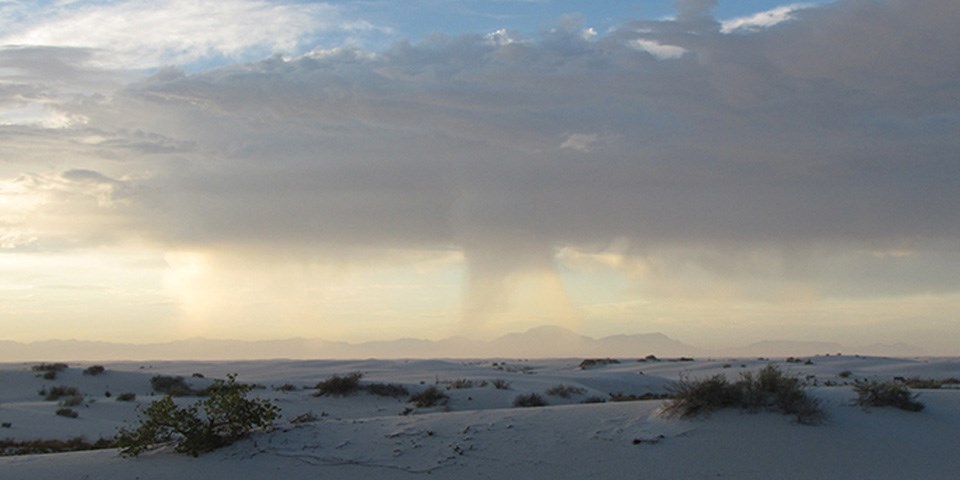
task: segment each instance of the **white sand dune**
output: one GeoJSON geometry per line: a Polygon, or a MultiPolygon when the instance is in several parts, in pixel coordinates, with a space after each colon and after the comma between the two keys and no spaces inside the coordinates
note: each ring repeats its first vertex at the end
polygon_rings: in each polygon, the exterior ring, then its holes
{"type": "MultiPolygon", "coordinates": [[[[619,364],[579,369],[580,359],[451,361],[419,360],[106,363],[107,371],[98,377],[81,375],[84,365],[76,364],[53,380],[38,378],[28,364],[0,364],[0,421],[12,424],[0,430],[0,438],[26,439],[112,436],[119,425],[136,420],[135,406],[161,397],[151,396],[149,379],[156,374],[181,375],[197,387],[234,372],[240,380],[265,386],[254,394],[274,400],[284,411],[275,431],[259,433],[226,448],[195,458],[174,454],[169,446],[132,458],[121,458],[115,450],[0,457],[0,477],[15,479],[100,479],[263,478],[280,475],[285,479],[351,478],[522,478],[685,479],[718,478],[751,479],[788,478],[955,479],[960,475],[960,389],[919,390],[925,409],[917,414],[888,408],[863,409],[852,405],[853,387],[842,384],[860,378],[888,380],[896,376],[930,378],[960,377],[960,359],[897,359],[836,356],[812,358],[813,365],[778,362],[785,371],[808,378],[811,394],[822,401],[831,418],[821,426],[802,426],[777,413],[750,414],[731,409],[693,420],[664,419],[658,413],[662,400],[581,404],[584,399],[620,392],[627,394],[660,393],[681,375],[699,377],[725,372],[729,377],[766,365],[767,360],[703,360],[692,362],[643,362],[622,359],[619,364]],[[331,375],[362,371],[364,382],[400,383],[412,391],[460,379],[474,380],[475,387],[445,391],[451,396],[448,406],[420,409],[403,416],[407,400],[362,394],[346,397],[314,397],[309,387],[331,375]],[[56,416],[57,402],[46,401],[36,392],[55,385],[76,386],[85,396],[76,419],[56,416]],[[511,405],[516,395],[539,392],[551,406],[518,409],[511,405]],[[543,393],[559,383],[585,390],[566,399],[543,393]],[[308,411],[320,417],[317,422],[292,424],[289,420],[308,411]],[[508,391],[479,383],[495,379],[510,381],[508,391]],[[137,402],[117,402],[114,397],[121,392],[137,393],[137,402]],[[287,383],[299,387],[289,392],[273,389],[287,383]],[[844,380],[836,375],[847,369],[853,374],[844,380]]],[[[197,399],[181,398],[177,402],[190,403],[197,399]]]]}

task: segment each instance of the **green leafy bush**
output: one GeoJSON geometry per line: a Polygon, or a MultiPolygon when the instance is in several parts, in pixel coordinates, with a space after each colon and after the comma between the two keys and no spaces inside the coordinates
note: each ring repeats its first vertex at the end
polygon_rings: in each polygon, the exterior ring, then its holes
{"type": "Polygon", "coordinates": [[[316,386],[316,391],[315,396],[345,396],[354,394],[360,390],[360,380],[362,377],[362,373],[354,373],[341,376],[339,375],[334,375],[323,381],[319,382],[316,386]]]}
{"type": "Polygon", "coordinates": [[[924,404],[915,400],[917,394],[912,394],[907,386],[901,383],[895,382],[888,382],[865,381],[854,384],[854,390],[857,395],[856,404],[865,407],[879,407],[892,406],[903,410],[917,412],[923,410],[924,404]]]}
{"type": "Polygon", "coordinates": [[[216,380],[208,390],[208,397],[188,407],[178,407],[169,394],[140,412],[140,424],[135,430],[119,429],[117,436],[117,444],[123,456],[135,456],[153,446],[170,441],[176,442],[175,451],[195,456],[230,444],[255,430],[268,428],[279,415],[279,409],[268,400],[245,398],[254,387],[236,383],[234,375],[229,375],[226,381],[216,380]]]}

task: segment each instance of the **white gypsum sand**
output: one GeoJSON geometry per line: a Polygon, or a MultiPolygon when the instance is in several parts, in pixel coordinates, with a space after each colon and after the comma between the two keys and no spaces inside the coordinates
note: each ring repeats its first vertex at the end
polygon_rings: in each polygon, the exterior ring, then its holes
{"type": "MultiPolygon", "coordinates": [[[[898,359],[846,356],[817,356],[810,365],[774,360],[784,372],[806,379],[810,395],[821,400],[830,420],[819,426],[797,425],[790,416],[766,412],[751,414],[732,409],[693,419],[664,419],[658,414],[663,400],[581,403],[621,393],[625,396],[661,393],[682,375],[701,379],[721,372],[734,381],[740,371],[755,371],[770,363],[766,360],[643,361],[620,359],[620,363],[580,368],[580,359],[527,360],[416,360],[103,363],[107,370],[98,376],[82,375],[89,363],[75,363],[49,381],[30,369],[36,363],[0,364],[0,421],[11,425],[0,429],[0,439],[65,439],[82,435],[91,440],[112,436],[121,425],[136,425],[136,408],[162,397],[151,393],[150,379],[156,375],[180,375],[195,389],[236,372],[239,381],[263,385],[252,394],[273,400],[283,411],[274,431],[257,433],[228,447],[195,458],[174,453],[169,445],[149,451],[136,458],[121,458],[115,449],[54,454],[0,457],[3,478],[30,479],[95,478],[100,479],[261,478],[281,474],[285,479],[422,478],[589,478],[738,478],[837,478],[956,478],[960,461],[956,432],[960,430],[960,389],[915,390],[926,408],[917,413],[887,408],[865,409],[852,405],[854,379],[892,380],[895,376],[940,379],[960,376],[960,359],[898,359]],[[379,397],[365,392],[343,397],[315,397],[312,387],[329,376],[362,372],[362,384],[378,383],[401,384],[413,394],[435,384],[451,398],[445,406],[414,408],[406,398],[379,397]],[[84,396],[76,419],[57,416],[58,402],[45,400],[38,392],[56,386],[76,387],[84,396]],[[514,397],[537,392],[549,405],[545,407],[514,408],[514,397]],[[568,398],[545,393],[559,384],[568,386],[568,398]],[[317,421],[291,424],[292,419],[310,412],[317,421]],[[117,394],[136,393],[135,402],[116,401],[117,394]],[[510,383],[508,389],[494,388],[496,378],[510,383]]],[[[196,397],[181,397],[178,404],[193,403],[196,397]]]]}

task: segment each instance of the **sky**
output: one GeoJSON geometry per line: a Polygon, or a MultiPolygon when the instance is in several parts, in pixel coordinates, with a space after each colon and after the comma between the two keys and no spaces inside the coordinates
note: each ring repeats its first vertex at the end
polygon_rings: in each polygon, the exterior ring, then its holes
{"type": "Polygon", "coordinates": [[[142,343],[200,337],[250,340],[301,337],[351,341],[462,336],[482,339],[551,324],[593,336],[657,331],[696,346],[721,348],[774,339],[834,341],[852,345],[907,342],[935,354],[960,354],[960,54],[960,4],[954,0],[718,1],[445,0],[369,1],[36,1],[0,0],[0,340],[74,339],[142,343]]]}

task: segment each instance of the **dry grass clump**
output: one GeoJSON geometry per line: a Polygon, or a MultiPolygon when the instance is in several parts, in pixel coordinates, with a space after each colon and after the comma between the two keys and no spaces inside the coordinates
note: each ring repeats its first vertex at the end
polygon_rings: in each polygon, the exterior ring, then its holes
{"type": "Polygon", "coordinates": [[[506,390],[510,388],[510,382],[504,379],[498,379],[491,380],[491,382],[495,389],[502,390],[506,390]]]}
{"type": "Polygon", "coordinates": [[[419,408],[426,408],[445,404],[449,398],[446,394],[434,386],[431,386],[426,389],[411,396],[408,401],[412,403],[419,408]]]}
{"type": "Polygon", "coordinates": [[[518,407],[539,407],[548,405],[548,403],[539,395],[535,393],[531,393],[526,395],[520,395],[515,398],[513,402],[513,406],[518,407]]]}
{"type": "Polygon", "coordinates": [[[596,358],[592,359],[585,359],[579,364],[579,368],[584,369],[593,367],[602,366],[613,364],[618,364],[621,362],[619,360],[611,358],[596,358]]]}
{"type": "Polygon", "coordinates": [[[960,385],[960,379],[955,378],[937,379],[922,379],[914,376],[913,378],[905,379],[902,382],[906,387],[914,389],[941,389],[945,385],[960,385]]]}
{"type": "Polygon", "coordinates": [[[409,395],[408,389],[402,385],[397,384],[373,383],[363,387],[366,391],[374,395],[384,397],[403,397],[409,395]]]}
{"type": "Polygon", "coordinates": [[[207,394],[207,390],[196,390],[187,385],[182,376],[170,376],[158,375],[151,378],[151,387],[155,392],[175,397],[188,396],[203,396],[207,394]]]}
{"type": "Polygon", "coordinates": [[[652,400],[661,400],[673,398],[672,394],[664,393],[657,393],[647,392],[639,395],[633,394],[625,394],[622,392],[609,393],[610,401],[615,402],[637,401],[652,400]]]}
{"type": "Polygon", "coordinates": [[[560,384],[547,389],[545,393],[551,396],[557,396],[563,398],[569,398],[573,395],[581,395],[587,392],[585,388],[560,384]]]}
{"type": "Polygon", "coordinates": [[[854,390],[858,396],[854,403],[864,408],[871,407],[879,407],[892,406],[907,411],[918,412],[924,409],[924,404],[915,400],[917,394],[912,394],[907,386],[898,382],[889,382],[864,381],[855,383],[854,390]]]}
{"type": "Polygon", "coordinates": [[[45,400],[50,401],[56,401],[64,397],[77,397],[82,395],[76,387],[68,386],[55,386],[57,387],[52,387],[48,390],[41,390],[41,395],[45,395],[45,400]]]}
{"type": "Polygon", "coordinates": [[[78,437],[66,440],[29,440],[21,441],[10,439],[0,440],[0,456],[43,454],[69,452],[114,448],[115,442],[111,439],[99,439],[95,442],[90,442],[83,436],[78,437]]]}
{"type": "Polygon", "coordinates": [[[323,381],[319,382],[316,386],[316,392],[313,396],[346,396],[356,394],[360,389],[360,381],[362,374],[358,372],[345,375],[334,375],[323,381]]]}
{"type": "Polygon", "coordinates": [[[821,407],[819,401],[807,395],[799,379],[786,375],[776,366],[771,364],[763,368],[756,375],[750,372],[742,373],[738,382],[730,383],[724,375],[716,375],[705,379],[691,380],[683,378],[669,389],[673,398],[667,402],[663,410],[665,416],[692,417],[724,408],[736,407],[753,412],[764,410],[776,410],[788,415],[793,415],[798,423],[811,425],[822,423],[826,417],[826,413],[821,407]]]}
{"type": "Polygon", "coordinates": [[[136,394],[132,392],[126,392],[120,394],[116,396],[116,401],[134,401],[136,398],[136,394]]]}
{"type": "Polygon", "coordinates": [[[59,408],[55,413],[56,415],[69,418],[76,418],[80,415],[76,411],[70,408],[59,408]]]}

